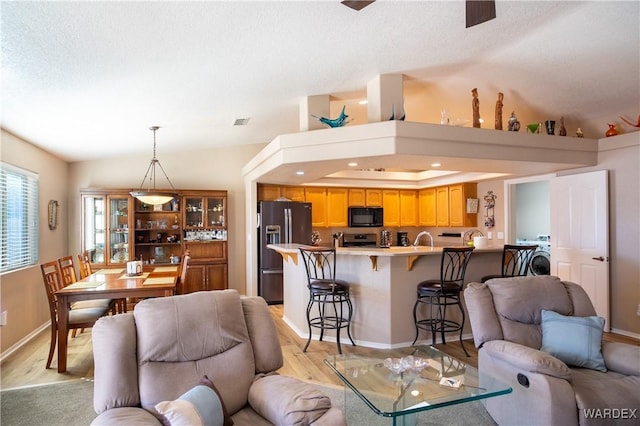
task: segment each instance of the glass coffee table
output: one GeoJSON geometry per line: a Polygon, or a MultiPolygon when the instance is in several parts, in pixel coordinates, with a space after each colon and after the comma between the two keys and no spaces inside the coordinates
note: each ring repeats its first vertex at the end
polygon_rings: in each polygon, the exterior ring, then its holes
{"type": "Polygon", "coordinates": [[[379,416],[392,419],[394,425],[416,425],[418,420],[417,413],[449,406],[511,393],[512,387],[481,373],[477,369],[430,346],[413,346],[408,348],[372,351],[372,356],[350,355],[335,355],[327,358],[323,361],[345,383],[345,415],[349,421],[350,407],[360,399],[379,416]],[[351,393],[359,398],[350,398],[351,393]]]}

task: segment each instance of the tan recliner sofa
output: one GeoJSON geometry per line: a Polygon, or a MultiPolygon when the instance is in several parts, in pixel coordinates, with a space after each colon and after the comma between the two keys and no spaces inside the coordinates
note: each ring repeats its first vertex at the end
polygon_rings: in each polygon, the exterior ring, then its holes
{"type": "MultiPolygon", "coordinates": [[[[522,277],[492,279],[483,284],[471,282],[463,292],[470,319],[475,345],[478,349],[478,369],[494,378],[509,384],[514,389],[511,394],[483,400],[488,412],[499,425],[571,425],[614,424],[638,424],[640,420],[640,347],[627,344],[596,341],[589,350],[597,351],[601,343],[601,357],[606,365],[606,372],[569,365],[549,353],[549,344],[543,353],[543,330],[549,337],[557,323],[542,324],[542,310],[557,312],[565,317],[558,317],[562,322],[556,330],[563,329],[559,339],[584,343],[585,339],[564,331],[564,325],[570,322],[566,317],[596,317],[594,308],[585,291],[577,284],[563,281],[553,276],[528,276],[522,277]]],[[[582,323],[586,318],[569,318],[582,323]]]]}
{"type": "Polygon", "coordinates": [[[234,425],[300,424],[329,425],[345,425],[343,411],[330,406],[330,399],[315,385],[273,373],[283,365],[282,353],[275,325],[264,299],[257,297],[242,297],[234,290],[223,290],[144,300],[138,303],[133,312],[103,318],[94,325],[92,333],[95,369],[94,408],[98,415],[91,425],[123,424],[130,425],[159,425],[164,420],[154,407],[160,402],[176,400],[199,383],[204,376],[212,380],[234,425]]]}

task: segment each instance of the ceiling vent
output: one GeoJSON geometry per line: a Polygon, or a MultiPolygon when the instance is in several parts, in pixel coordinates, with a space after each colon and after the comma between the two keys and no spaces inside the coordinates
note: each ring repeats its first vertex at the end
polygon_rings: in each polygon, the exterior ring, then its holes
{"type": "Polygon", "coordinates": [[[236,126],[243,126],[247,125],[250,119],[251,118],[238,118],[237,120],[236,118],[233,125],[236,126]]]}

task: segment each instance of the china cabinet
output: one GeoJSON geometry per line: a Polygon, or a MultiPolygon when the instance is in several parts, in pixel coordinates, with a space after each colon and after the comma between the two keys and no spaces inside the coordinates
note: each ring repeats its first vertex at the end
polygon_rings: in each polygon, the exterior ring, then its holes
{"type": "Polygon", "coordinates": [[[148,263],[160,264],[179,263],[187,249],[191,256],[186,282],[179,284],[178,293],[227,288],[228,265],[227,246],[227,191],[189,190],[177,190],[178,197],[162,205],[148,205],[132,197],[127,190],[81,189],[82,212],[81,249],[88,251],[92,265],[96,267],[123,266],[127,261],[136,259],[148,263]]]}

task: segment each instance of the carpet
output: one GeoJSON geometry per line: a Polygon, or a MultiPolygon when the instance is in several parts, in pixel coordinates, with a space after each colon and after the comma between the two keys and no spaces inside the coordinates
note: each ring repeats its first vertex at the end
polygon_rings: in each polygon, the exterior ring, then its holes
{"type": "MultiPolygon", "coordinates": [[[[64,426],[89,425],[96,415],[93,409],[93,382],[88,380],[77,380],[46,385],[34,386],[10,390],[0,391],[0,424],[8,426],[64,426]]],[[[475,401],[418,413],[417,425],[481,425],[496,426],[480,402],[475,401]]],[[[345,392],[342,388],[318,385],[331,398],[333,406],[340,408],[344,413],[345,401],[347,408],[345,415],[350,426],[364,426],[391,425],[392,419],[378,416],[357,397],[351,391],[345,392]]]]}

